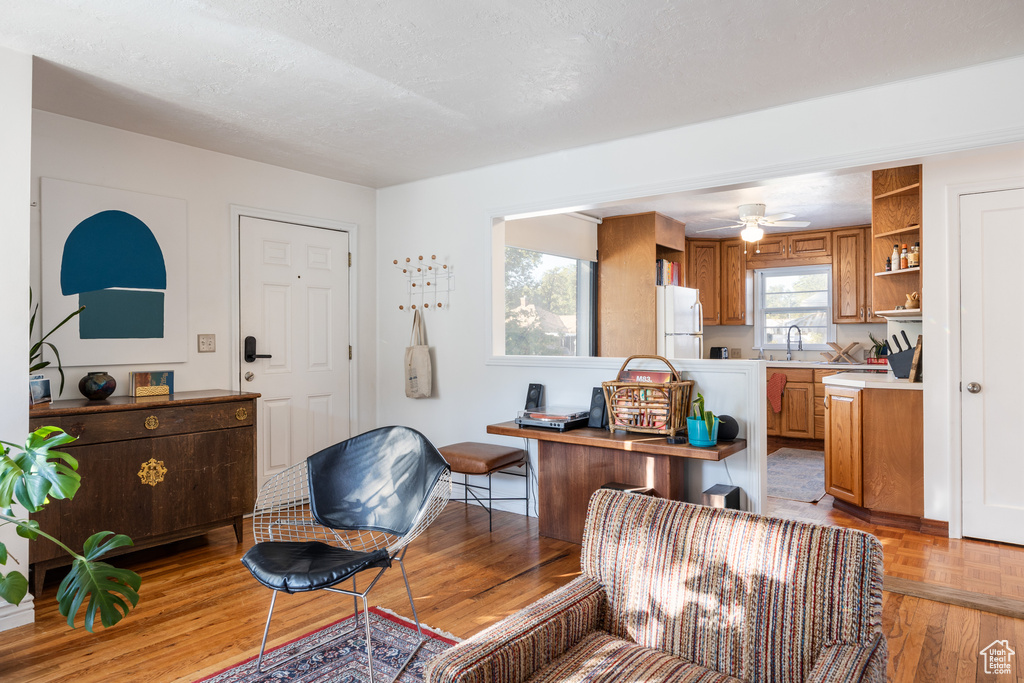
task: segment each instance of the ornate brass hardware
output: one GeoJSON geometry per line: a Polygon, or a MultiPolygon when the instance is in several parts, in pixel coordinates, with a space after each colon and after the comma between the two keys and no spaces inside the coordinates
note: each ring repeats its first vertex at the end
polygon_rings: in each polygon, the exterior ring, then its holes
{"type": "Polygon", "coordinates": [[[163,461],[159,461],[153,458],[147,462],[143,463],[139,472],[137,473],[142,483],[155,487],[159,483],[163,481],[168,471],[164,465],[163,461]]]}
{"type": "Polygon", "coordinates": [[[146,418],[145,423],[145,428],[151,430],[155,429],[159,427],[159,420],[155,415],[151,415],[146,418]]]}
{"type": "Polygon", "coordinates": [[[245,407],[241,407],[236,410],[235,415],[236,419],[240,421],[244,420],[248,417],[248,413],[245,407]]]}

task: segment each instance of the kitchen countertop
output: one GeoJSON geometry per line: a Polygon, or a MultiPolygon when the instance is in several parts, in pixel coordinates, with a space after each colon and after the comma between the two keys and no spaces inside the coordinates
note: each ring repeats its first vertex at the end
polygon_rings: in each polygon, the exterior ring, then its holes
{"type": "Polygon", "coordinates": [[[905,390],[923,391],[923,383],[913,383],[906,379],[900,379],[889,373],[844,372],[823,378],[823,383],[829,385],[856,388],[905,390]]]}

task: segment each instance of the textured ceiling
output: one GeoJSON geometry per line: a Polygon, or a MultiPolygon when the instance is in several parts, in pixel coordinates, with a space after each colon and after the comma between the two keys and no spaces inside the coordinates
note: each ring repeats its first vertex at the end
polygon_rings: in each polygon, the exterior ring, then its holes
{"type": "Polygon", "coordinates": [[[1024,53],[1024,3],[1019,0],[779,0],[771,2],[724,2],[720,0],[378,0],[366,3],[329,0],[5,0],[0,25],[0,45],[36,55],[35,106],[40,109],[324,176],[377,187],[720,117],[1024,53]]]}
{"type": "Polygon", "coordinates": [[[794,221],[810,221],[807,228],[764,227],[766,234],[866,225],[871,223],[871,172],[853,172],[832,174],[817,174],[778,179],[745,187],[701,192],[677,193],[585,210],[580,213],[602,218],[651,211],[657,211],[685,223],[687,237],[710,238],[738,237],[742,227],[729,227],[729,222],[715,219],[738,220],[738,205],[759,202],[766,205],[766,215],[788,212],[795,215],[794,221]]]}

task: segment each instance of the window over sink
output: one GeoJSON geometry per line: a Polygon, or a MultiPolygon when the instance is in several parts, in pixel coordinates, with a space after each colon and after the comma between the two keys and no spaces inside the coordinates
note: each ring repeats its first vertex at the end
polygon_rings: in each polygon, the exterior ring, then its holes
{"type": "MultiPolygon", "coordinates": [[[[836,328],[832,321],[832,278],[830,264],[785,268],[774,268],[754,271],[755,295],[755,347],[766,349],[785,349],[792,324],[798,326],[804,350],[828,350],[827,343],[836,341],[836,328]]],[[[791,347],[793,351],[798,348],[798,333],[793,329],[791,347]]]]}

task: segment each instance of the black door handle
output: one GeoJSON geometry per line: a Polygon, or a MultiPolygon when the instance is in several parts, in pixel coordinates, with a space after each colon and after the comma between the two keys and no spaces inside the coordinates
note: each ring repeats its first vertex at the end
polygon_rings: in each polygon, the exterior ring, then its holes
{"type": "Polygon", "coordinates": [[[244,340],[244,358],[245,362],[250,363],[254,362],[258,358],[271,358],[272,356],[268,354],[256,354],[256,340],[254,336],[247,336],[244,340]]]}

